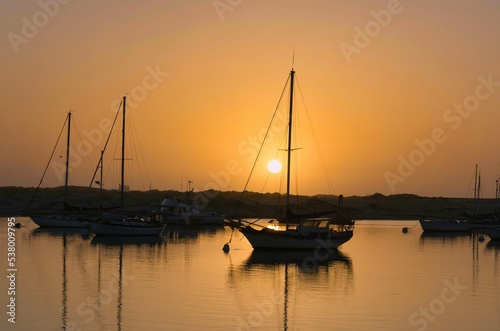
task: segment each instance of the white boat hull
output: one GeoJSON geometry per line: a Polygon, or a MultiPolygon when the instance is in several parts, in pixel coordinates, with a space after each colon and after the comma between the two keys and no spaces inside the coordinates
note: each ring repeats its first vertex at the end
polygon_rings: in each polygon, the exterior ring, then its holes
{"type": "Polygon", "coordinates": [[[152,225],[142,221],[129,221],[119,220],[121,221],[97,222],[91,222],[90,232],[99,235],[140,236],[149,236],[160,235],[163,231],[166,225],[152,225]]]}
{"type": "Polygon", "coordinates": [[[258,230],[247,227],[239,229],[245,236],[255,250],[261,250],[314,250],[335,249],[351,239],[353,235],[353,231],[347,231],[335,234],[330,234],[323,237],[315,236],[317,237],[304,236],[292,231],[287,232],[268,229],[258,230]]]}
{"type": "Polygon", "coordinates": [[[419,221],[421,226],[424,231],[429,231],[450,232],[466,232],[471,231],[473,225],[469,222],[460,220],[436,219],[424,219],[419,221]]]}
{"type": "Polygon", "coordinates": [[[31,219],[40,227],[49,227],[70,228],[86,228],[90,227],[90,221],[87,219],[81,217],[69,215],[52,215],[48,216],[31,216],[31,219]]]}

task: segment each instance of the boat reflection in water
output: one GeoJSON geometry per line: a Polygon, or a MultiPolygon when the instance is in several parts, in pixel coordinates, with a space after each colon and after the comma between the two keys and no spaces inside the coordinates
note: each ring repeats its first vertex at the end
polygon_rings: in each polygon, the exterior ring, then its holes
{"type": "Polygon", "coordinates": [[[310,317],[319,314],[318,319],[334,314],[342,304],[340,298],[352,289],[353,275],[352,262],[348,256],[335,249],[328,251],[268,251],[253,250],[247,260],[235,267],[231,266],[228,275],[229,286],[235,289],[235,295],[248,293],[250,286],[254,294],[251,300],[243,295],[238,297],[241,311],[249,312],[238,318],[237,325],[238,329],[247,330],[259,329],[288,330],[290,325],[300,325],[300,321],[303,315],[310,317]],[[330,304],[318,306],[314,302],[315,298],[330,304]]]}
{"type": "Polygon", "coordinates": [[[420,236],[420,243],[425,244],[426,242],[431,243],[431,242],[435,243],[439,242],[446,243],[470,241],[471,236],[471,232],[460,232],[448,231],[446,232],[423,232],[420,236]]]}
{"type": "MultiPolygon", "coordinates": [[[[37,237],[50,237],[56,241],[60,238],[62,244],[61,255],[61,274],[62,272],[61,281],[62,279],[61,288],[61,322],[63,330],[67,330],[71,328],[72,322],[68,320],[68,284],[69,286],[68,277],[68,263],[67,259],[68,253],[68,241],[74,243],[75,239],[79,239],[81,229],[73,227],[63,228],[55,228],[49,227],[45,228],[39,227],[30,232],[30,236],[37,237]]],[[[53,253],[57,255],[57,252],[53,253]]]]}
{"type": "Polygon", "coordinates": [[[339,263],[351,267],[351,262],[348,256],[336,249],[329,251],[324,250],[316,251],[291,251],[287,250],[281,251],[267,251],[253,250],[245,265],[249,267],[257,265],[271,266],[274,265],[285,264],[296,265],[302,271],[313,272],[317,271],[320,266],[327,267],[331,264],[337,264],[339,263]]]}
{"type": "Polygon", "coordinates": [[[224,231],[224,226],[220,225],[210,225],[176,224],[170,224],[166,226],[166,227],[162,235],[169,243],[185,243],[194,242],[198,240],[201,235],[207,235],[210,237],[217,236],[215,235],[219,233],[224,231]]]}
{"type": "Polygon", "coordinates": [[[162,237],[158,236],[116,236],[118,237],[110,236],[94,236],[91,241],[92,246],[93,245],[121,246],[121,249],[123,245],[139,245],[137,246],[146,245],[150,245],[155,246],[153,245],[161,244],[163,241],[162,237]]]}

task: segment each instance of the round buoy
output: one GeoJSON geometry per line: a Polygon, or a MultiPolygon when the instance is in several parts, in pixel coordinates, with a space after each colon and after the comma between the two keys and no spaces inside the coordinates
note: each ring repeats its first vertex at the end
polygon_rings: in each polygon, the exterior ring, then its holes
{"type": "Polygon", "coordinates": [[[227,243],[223,246],[222,250],[225,252],[229,252],[230,248],[228,243],[227,243]]]}
{"type": "Polygon", "coordinates": [[[408,231],[408,227],[403,227],[402,230],[403,233],[407,233],[408,231]]]}
{"type": "Polygon", "coordinates": [[[478,238],[479,242],[483,242],[485,239],[483,235],[480,235],[478,238]]]}

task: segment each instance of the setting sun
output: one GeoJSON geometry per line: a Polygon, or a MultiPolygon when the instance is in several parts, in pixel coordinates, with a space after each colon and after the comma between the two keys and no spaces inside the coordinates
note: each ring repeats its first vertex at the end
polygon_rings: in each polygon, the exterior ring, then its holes
{"type": "Polygon", "coordinates": [[[282,167],[282,165],[280,161],[276,160],[272,160],[268,163],[267,167],[268,169],[271,173],[277,173],[281,171],[282,167]]]}

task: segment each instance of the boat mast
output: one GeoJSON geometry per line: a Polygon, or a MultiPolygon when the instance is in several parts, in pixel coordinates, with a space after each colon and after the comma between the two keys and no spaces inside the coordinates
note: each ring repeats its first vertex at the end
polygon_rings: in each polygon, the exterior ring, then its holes
{"type": "Polygon", "coordinates": [[[66,158],[65,171],[66,169],[65,176],[65,182],[64,201],[64,207],[65,209],[67,205],[68,185],[69,167],[70,147],[70,137],[71,117],[71,109],[68,113],[68,122],[67,139],[66,154],[66,158]]]}
{"type": "Polygon", "coordinates": [[[125,151],[125,125],[126,105],[126,96],[123,96],[123,109],[122,136],[122,146],[121,167],[121,185],[120,190],[121,188],[121,211],[123,215],[124,209],[124,171],[125,151]]]}
{"type": "Polygon", "coordinates": [[[295,72],[292,66],[290,74],[291,83],[290,88],[290,101],[289,112],[288,135],[287,159],[287,177],[286,200],[286,212],[285,216],[286,224],[286,230],[288,230],[289,223],[290,193],[290,180],[291,168],[292,134],[292,122],[293,100],[294,76],[295,72]]]}

